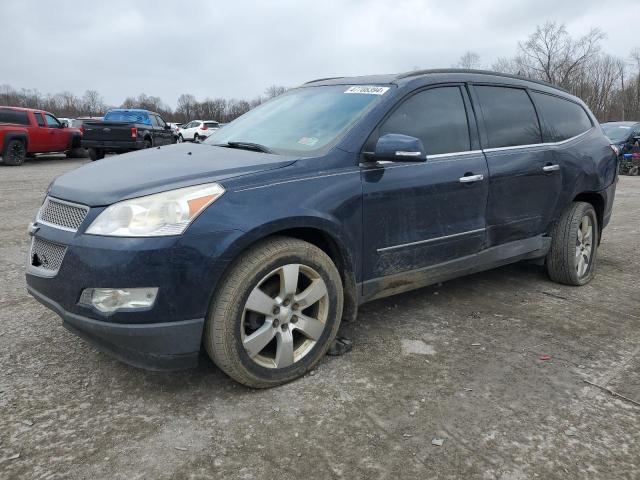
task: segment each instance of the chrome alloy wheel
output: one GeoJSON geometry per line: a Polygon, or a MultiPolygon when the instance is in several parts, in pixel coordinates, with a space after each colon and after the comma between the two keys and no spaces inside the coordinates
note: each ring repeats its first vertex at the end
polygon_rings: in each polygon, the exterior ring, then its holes
{"type": "Polygon", "coordinates": [[[579,278],[584,277],[587,273],[592,260],[594,234],[592,221],[590,215],[584,215],[578,227],[576,242],[576,251],[575,255],[576,259],[576,270],[579,278]]]}
{"type": "Polygon", "coordinates": [[[288,264],[274,270],[261,279],[257,285],[251,292],[244,307],[241,328],[241,342],[248,356],[259,365],[266,368],[286,368],[304,357],[312,350],[324,331],[329,311],[329,298],[326,284],[322,278],[313,268],[300,264],[288,264]]]}

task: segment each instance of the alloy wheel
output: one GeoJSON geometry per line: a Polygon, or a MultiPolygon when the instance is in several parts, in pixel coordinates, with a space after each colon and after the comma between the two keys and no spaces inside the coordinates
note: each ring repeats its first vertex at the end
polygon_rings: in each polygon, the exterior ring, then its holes
{"type": "Polygon", "coordinates": [[[590,215],[584,215],[578,226],[576,241],[576,251],[575,255],[576,259],[576,270],[579,278],[584,277],[588,272],[592,259],[594,234],[592,221],[590,215]]]}
{"type": "Polygon", "coordinates": [[[329,312],[329,294],[324,280],[313,268],[300,264],[288,264],[274,270],[261,279],[251,292],[244,307],[241,326],[241,341],[247,355],[260,366],[267,368],[286,368],[305,357],[314,347],[324,332],[329,312]]]}

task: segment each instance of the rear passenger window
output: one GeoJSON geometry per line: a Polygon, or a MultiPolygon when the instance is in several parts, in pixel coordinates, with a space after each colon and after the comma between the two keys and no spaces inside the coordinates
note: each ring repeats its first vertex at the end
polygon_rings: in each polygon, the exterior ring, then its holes
{"type": "Polygon", "coordinates": [[[29,119],[27,113],[28,112],[4,108],[0,108],[0,123],[16,124],[21,125],[30,125],[29,119]]]}
{"type": "Polygon", "coordinates": [[[590,129],[592,126],[591,120],[581,106],[570,101],[551,95],[536,92],[532,92],[532,96],[541,114],[545,121],[545,129],[544,133],[545,141],[550,142],[556,142],[568,139],[576,136],[590,129]]]}
{"type": "Polygon", "coordinates": [[[537,144],[542,142],[540,128],[534,107],[526,91],[522,89],[514,88],[487,86],[476,86],[475,90],[481,106],[489,148],[495,148],[524,145],[537,144]]]}
{"type": "Polygon", "coordinates": [[[439,87],[420,92],[412,96],[398,107],[379,129],[379,136],[391,133],[408,135],[421,139],[428,155],[466,151],[470,151],[470,139],[467,118],[463,98],[459,87],[439,87]]]}
{"type": "Polygon", "coordinates": [[[39,113],[34,113],[35,118],[37,122],[38,126],[43,127],[45,126],[45,123],[41,113],[37,112],[39,113]]]}

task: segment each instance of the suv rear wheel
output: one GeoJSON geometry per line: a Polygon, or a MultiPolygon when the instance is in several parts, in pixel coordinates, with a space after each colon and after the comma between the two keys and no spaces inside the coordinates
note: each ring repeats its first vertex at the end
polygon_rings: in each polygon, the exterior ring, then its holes
{"type": "Polygon", "coordinates": [[[21,140],[15,139],[8,142],[4,151],[2,155],[2,159],[4,164],[12,166],[18,166],[23,164],[25,160],[27,154],[25,144],[21,140]]]}
{"type": "Polygon", "coordinates": [[[275,386],[296,379],[316,366],[325,354],[338,331],[343,308],[343,292],[341,278],[333,262],[322,250],[304,241],[285,237],[274,237],[248,250],[236,261],[215,295],[206,322],[204,344],[211,359],[227,374],[244,385],[259,388],[275,386]]]}
{"type": "Polygon", "coordinates": [[[595,275],[599,231],[597,215],[592,205],[585,202],[574,202],[563,214],[552,229],[552,244],[546,259],[547,269],[551,279],[559,283],[578,286],[588,283],[595,275]]]}

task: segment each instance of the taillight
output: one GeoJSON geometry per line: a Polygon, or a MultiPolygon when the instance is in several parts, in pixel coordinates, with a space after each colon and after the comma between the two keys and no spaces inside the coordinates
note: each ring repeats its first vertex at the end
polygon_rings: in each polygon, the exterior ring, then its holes
{"type": "Polygon", "coordinates": [[[79,130],[80,130],[80,134],[83,135],[84,135],[85,131],[85,129],[84,125],[82,125],[79,130]]]}
{"type": "Polygon", "coordinates": [[[131,127],[131,137],[133,138],[137,138],[138,134],[138,130],[137,127],[131,127]]]}
{"type": "Polygon", "coordinates": [[[204,124],[201,128],[201,130],[208,130],[208,127],[205,125],[204,124]]]}

